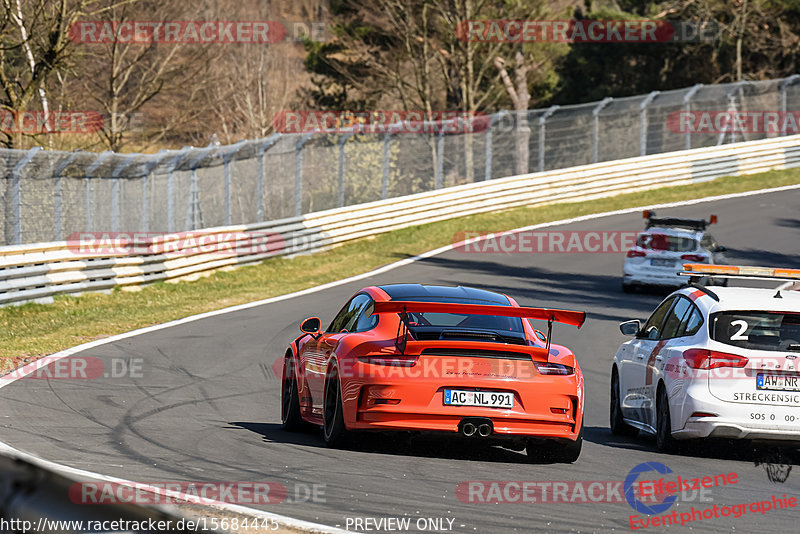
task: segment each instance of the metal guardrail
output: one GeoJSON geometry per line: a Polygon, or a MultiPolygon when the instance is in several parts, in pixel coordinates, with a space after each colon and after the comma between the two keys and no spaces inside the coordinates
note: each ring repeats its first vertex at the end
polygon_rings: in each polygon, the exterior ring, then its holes
{"type": "Polygon", "coordinates": [[[96,240],[83,251],[80,242],[54,242],[0,248],[0,305],[96,290],[181,278],[223,267],[256,263],[270,257],[316,251],[352,240],[414,225],[514,207],[589,200],[639,190],[711,180],[722,176],[750,174],[774,169],[800,166],[800,135],[583,165],[573,168],[497,179],[261,223],[212,228],[184,234],[169,234],[153,237],[131,235],[129,240],[108,249],[98,248],[96,240]]]}
{"type": "MultiPolygon", "coordinates": [[[[4,532],[48,532],[77,533],[91,530],[99,533],[104,531],[86,528],[87,523],[114,525],[146,525],[151,524],[172,525],[170,532],[195,532],[195,530],[179,526],[186,524],[187,516],[172,505],[158,505],[148,506],[126,503],[95,505],[76,505],[69,498],[71,488],[80,482],[75,478],[32,457],[0,449],[0,524],[5,523],[4,532]]],[[[106,532],[128,532],[132,529],[118,528],[109,528],[106,532]]]]}

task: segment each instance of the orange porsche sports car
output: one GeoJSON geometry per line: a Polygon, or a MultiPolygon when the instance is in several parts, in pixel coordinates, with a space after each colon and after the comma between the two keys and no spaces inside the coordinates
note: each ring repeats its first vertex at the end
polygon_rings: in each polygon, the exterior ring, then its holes
{"type": "Polygon", "coordinates": [[[529,458],[573,463],[580,454],[583,431],[584,391],[583,375],[574,354],[566,347],[549,344],[553,321],[581,327],[586,317],[584,312],[521,307],[509,296],[478,289],[414,284],[397,284],[366,288],[353,295],[324,331],[319,318],[308,318],[299,326],[303,334],[290,344],[285,354],[282,384],[282,425],[292,431],[306,422],[322,426],[325,442],[332,447],[343,445],[352,431],[413,431],[457,433],[469,438],[516,445],[525,444],[529,458]],[[531,326],[529,319],[547,321],[547,335],[531,326]]]}

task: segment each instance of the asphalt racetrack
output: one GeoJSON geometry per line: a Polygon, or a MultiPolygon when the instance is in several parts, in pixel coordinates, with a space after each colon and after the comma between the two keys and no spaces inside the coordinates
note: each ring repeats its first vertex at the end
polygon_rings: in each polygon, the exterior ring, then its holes
{"type": "MultiPolygon", "coordinates": [[[[630,516],[650,517],[635,511],[622,497],[621,502],[494,503],[462,502],[456,488],[465,481],[623,481],[632,469],[643,462],[659,462],[671,468],[670,480],[737,473],[736,483],[714,489],[704,497],[687,491],[666,513],[718,507],[800,495],[800,468],[782,482],[771,481],[761,460],[769,460],[770,450],[742,444],[713,443],[681,455],[658,454],[651,438],[617,438],[608,429],[609,382],[611,357],[624,340],[616,325],[623,320],[647,317],[664,294],[648,293],[623,294],[620,289],[622,253],[483,254],[454,250],[366,279],[283,301],[198,320],[95,347],[81,355],[104,359],[121,358],[141,365],[135,377],[65,380],[21,379],[0,390],[3,441],[16,448],[68,466],[137,481],[263,481],[284,483],[290,497],[281,504],[253,506],[300,519],[365,532],[391,532],[363,519],[410,517],[408,532],[605,532],[630,530],[630,516]],[[581,458],[573,465],[528,463],[524,453],[497,447],[482,447],[478,440],[369,438],[350,450],[327,450],[319,432],[287,433],[280,429],[280,379],[272,370],[305,317],[321,316],[325,325],[348,297],[363,286],[395,282],[464,285],[509,293],[523,305],[585,310],[589,313],[583,329],[555,326],[554,342],[572,347],[579,359],[586,379],[585,439],[581,458]],[[307,499],[306,489],[317,483],[317,499],[307,499]],[[416,522],[420,517],[441,522],[416,522]]],[[[658,214],[700,218],[717,213],[720,223],[711,229],[734,263],[800,268],[800,189],[661,210],[658,214]]],[[[800,507],[785,510],[749,511],[743,515],[696,520],[680,529],[701,532],[796,532],[800,507]]],[[[640,212],[594,219],[548,230],[639,231],[644,227],[640,212]]]]}

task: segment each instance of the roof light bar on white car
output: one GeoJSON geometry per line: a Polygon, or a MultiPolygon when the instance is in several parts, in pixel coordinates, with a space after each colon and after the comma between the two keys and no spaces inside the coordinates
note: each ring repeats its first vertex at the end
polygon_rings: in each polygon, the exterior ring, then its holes
{"type": "Polygon", "coordinates": [[[691,263],[687,263],[683,265],[684,270],[677,274],[687,276],[713,276],[716,278],[733,278],[767,280],[800,280],[800,269],[772,268],[764,267],[720,265],[691,263]]]}

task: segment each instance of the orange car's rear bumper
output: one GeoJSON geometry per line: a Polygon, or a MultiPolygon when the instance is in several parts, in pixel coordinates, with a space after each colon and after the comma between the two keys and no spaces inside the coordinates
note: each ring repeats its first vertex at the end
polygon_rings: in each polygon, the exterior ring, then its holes
{"type": "MultiPolygon", "coordinates": [[[[527,363],[532,368],[518,376],[504,376],[495,369],[483,374],[473,372],[468,376],[429,373],[414,377],[403,373],[392,376],[384,366],[355,362],[359,369],[348,378],[342,378],[342,386],[345,422],[350,430],[411,430],[457,432],[463,418],[482,418],[491,420],[494,437],[530,437],[576,439],[581,427],[583,412],[583,383],[579,368],[572,376],[546,376],[534,372],[532,363],[527,363]],[[494,408],[444,405],[444,389],[475,390],[513,392],[515,405],[511,408],[494,408]]],[[[519,362],[514,362],[515,368],[519,372],[519,362]]],[[[485,365],[485,360],[477,364],[485,365]]]]}

